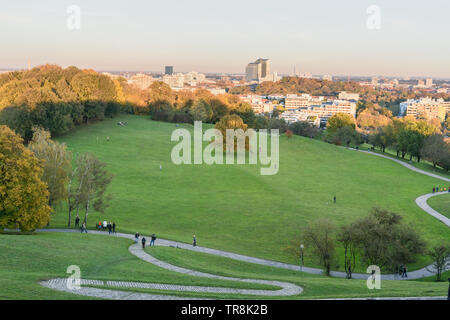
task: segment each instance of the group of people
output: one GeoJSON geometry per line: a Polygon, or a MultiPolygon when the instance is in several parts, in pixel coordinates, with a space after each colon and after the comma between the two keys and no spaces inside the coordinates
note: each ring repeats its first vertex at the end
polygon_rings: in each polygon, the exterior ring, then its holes
{"type": "Polygon", "coordinates": [[[104,231],[108,230],[108,232],[109,234],[114,233],[116,233],[116,226],[115,222],[109,222],[105,220],[102,223],[100,220],[97,226],[97,229],[100,230],[104,231]]]}
{"type": "Polygon", "coordinates": [[[433,193],[442,192],[444,192],[448,190],[449,194],[450,192],[450,185],[448,188],[433,187],[433,193]]]}
{"type": "MultiPolygon", "coordinates": [[[[157,238],[155,234],[152,234],[150,237],[150,246],[154,246],[157,238]]],[[[143,250],[145,247],[145,245],[147,241],[147,239],[143,236],[141,240],[143,250]]],[[[137,244],[139,241],[140,234],[137,232],[135,235],[135,243],[137,244]]]]}
{"type": "MultiPolygon", "coordinates": [[[[150,237],[150,242],[149,246],[155,246],[155,242],[157,238],[155,234],[152,234],[150,237]]],[[[145,237],[146,236],[142,236],[141,243],[142,243],[142,247],[144,250],[147,240],[145,237]]],[[[138,244],[139,242],[140,235],[139,232],[136,232],[135,235],[135,243],[138,244]]],[[[196,235],[193,235],[193,246],[196,247],[197,243],[196,235]]]]}

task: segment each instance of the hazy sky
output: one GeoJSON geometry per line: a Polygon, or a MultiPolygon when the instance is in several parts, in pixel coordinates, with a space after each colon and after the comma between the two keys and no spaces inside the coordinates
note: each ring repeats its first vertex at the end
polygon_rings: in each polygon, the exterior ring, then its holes
{"type": "Polygon", "coordinates": [[[228,72],[244,72],[246,64],[260,57],[272,59],[272,70],[281,73],[292,73],[295,64],[298,71],[316,74],[354,75],[417,76],[450,77],[450,0],[444,0],[326,0],[230,0],[224,1],[208,0],[40,0],[0,0],[0,68],[25,68],[29,59],[32,66],[47,63],[54,63],[64,66],[73,65],[103,70],[163,71],[164,65],[175,65],[175,71],[228,72]],[[66,25],[68,5],[78,5],[81,10],[81,30],[69,30],[66,25]],[[372,5],[380,6],[381,28],[372,30],[365,25],[369,16],[366,9],[372,5]]]}

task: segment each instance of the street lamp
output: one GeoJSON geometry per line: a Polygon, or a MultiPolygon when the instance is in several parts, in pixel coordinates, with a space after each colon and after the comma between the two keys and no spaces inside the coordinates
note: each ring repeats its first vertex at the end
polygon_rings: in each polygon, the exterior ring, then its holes
{"type": "Polygon", "coordinates": [[[301,259],[301,270],[300,268],[301,272],[303,268],[303,251],[304,245],[302,244],[300,245],[301,259]]]}

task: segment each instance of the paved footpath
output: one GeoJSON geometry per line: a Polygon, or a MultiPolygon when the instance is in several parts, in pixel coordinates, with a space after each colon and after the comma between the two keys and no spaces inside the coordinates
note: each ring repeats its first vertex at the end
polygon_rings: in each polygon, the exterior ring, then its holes
{"type": "MultiPolygon", "coordinates": [[[[155,258],[143,251],[140,245],[134,244],[129,247],[130,253],[143,260],[168,270],[194,276],[261,284],[265,284],[279,287],[279,290],[260,290],[191,286],[173,285],[149,283],[87,280],[82,280],[82,285],[89,285],[131,288],[142,288],[190,292],[240,294],[262,296],[291,296],[301,294],[303,289],[296,285],[284,282],[236,278],[219,276],[191,270],[171,265],[155,258]]],[[[245,262],[278,268],[305,272],[312,274],[324,274],[321,269],[305,267],[301,268],[297,265],[289,264],[247,256],[215,249],[190,245],[169,240],[157,239],[157,246],[167,246],[220,256],[245,262]]],[[[41,285],[57,290],[94,297],[113,299],[131,299],[135,300],[142,299],[182,299],[181,297],[173,296],[126,292],[122,291],[83,287],[79,290],[71,290],[67,288],[67,279],[60,278],[41,282],[41,285]]],[[[402,278],[395,274],[380,275],[382,280],[412,280],[435,275],[436,271],[432,265],[419,270],[408,272],[408,278],[402,278]]],[[[450,226],[450,220],[427,205],[427,201],[430,197],[445,194],[444,192],[424,195],[416,199],[417,205],[429,214],[450,226]]],[[[368,151],[359,150],[359,151],[388,159],[396,162],[415,172],[446,181],[450,183],[450,179],[418,169],[409,164],[394,158],[368,151]]],[[[72,229],[44,229],[37,232],[80,232],[72,229]]],[[[409,298],[378,298],[379,300],[386,299],[443,299],[444,297],[413,297],[409,298]]],[[[368,279],[368,274],[353,273],[352,277],[356,279],[368,279]]],[[[346,272],[331,271],[331,276],[345,278],[346,272]]],[[[134,240],[134,235],[129,234],[117,233],[116,236],[134,240]]],[[[97,231],[89,231],[89,233],[106,235],[105,232],[97,231]]]]}

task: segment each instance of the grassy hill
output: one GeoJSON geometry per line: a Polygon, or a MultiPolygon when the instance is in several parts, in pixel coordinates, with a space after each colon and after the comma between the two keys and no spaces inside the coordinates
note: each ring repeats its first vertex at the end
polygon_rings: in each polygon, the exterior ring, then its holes
{"type": "Polygon", "coordinates": [[[434,197],[433,197],[428,200],[428,204],[434,209],[445,216],[450,218],[450,193],[447,194],[434,197]]]}
{"type": "MultiPolygon", "coordinates": [[[[115,221],[119,231],[130,232],[155,233],[160,237],[189,243],[195,233],[200,245],[296,264],[296,258],[283,250],[308,222],[319,217],[326,217],[340,225],[352,222],[356,218],[366,215],[372,207],[379,206],[401,214],[407,223],[412,223],[430,244],[450,238],[450,232],[447,227],[418,208],[414,201],[418,196],[430,191],[440,181],[413,172],[391,161],[302,137],[280,138],[280,172],[274,176],[261,176],[257,165],[175,165],[170,161],[171,149],[175,144],[170,141],[171,132],[177,128],[175,124],[152,121],[145,117],[123,115],[117,118],[77,129],[75,133],[60,138],[74,153],[92,152],[108,164],[108,169],[115,174],[110,190],[113,198],[105,214],[91,213],[88,220],[88,228],[103,219],[115,221]],[[128,127],[117,126],[117,121],[128,121],[128,127]],[[337,205],[332,202],[333,195],[337,195],[337,205]]],[[[63,227],[67,226],[67,213],[64,207],[54,214],[51,227],[63,227]]],[[[430,261],[428,257],[422,257],[412,268],[424,265],[430,261]]],[[[308,253],[306,248],[306,263],[312,266],[308,253]]],[[[180,125],[190,130],[192,125],[180,125]]]]}

